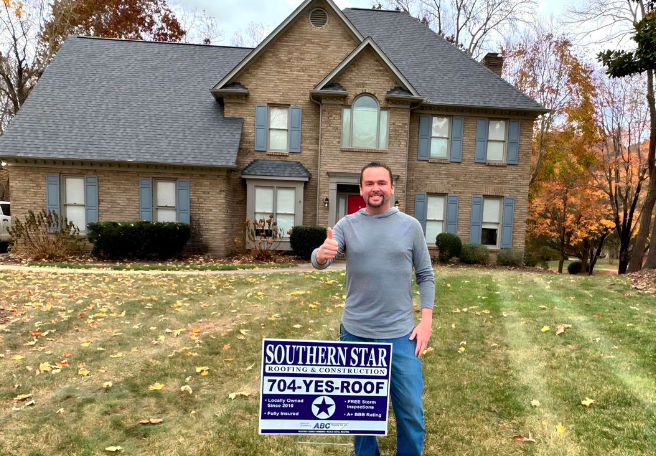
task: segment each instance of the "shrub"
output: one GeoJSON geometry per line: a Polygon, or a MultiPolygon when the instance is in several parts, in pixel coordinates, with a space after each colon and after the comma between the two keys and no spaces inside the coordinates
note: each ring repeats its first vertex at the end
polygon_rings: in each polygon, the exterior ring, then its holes
{"type": "Polygon", "coordinates": [[[294,255],[305,260],[310,260],[313,250],[322,245],[327,236],[327,232],[326,228],[317,226],[296,226],[292,228],[290,236],[290,242],[294,255]]]}
{"type": "Polygon", "coordinates": [[[278,228],[277,222],[273,220],[273,215],[269,215],[267,219],[252,220],[246,218],[244,226],[245,239],[246,247],[249,248],[254,261],[272,261],[277,254],[276,250],[283,238],[285,234],[281,228],[278,228]]]}
{"type": "Polygon", "coordinates": [[[170,259],[180,254],[189,240],[191,233],[190,225],[176,222],[154,222],[141,221],[137,222],[112,222],[90,223],[87,230],[88,240],[93,244],[92,255],[103,258],[114,259],[124,258],[147,259],[170,259]]]}
{"type": "Polygon", "coordinates": [[[567,270],[569,274],[578,274],[582,272],[583,266],[582,262],[580,261],[574,261],[567,266],[567,270]]]}
{"type": "Polygon", "coordinates": [[[541,258],[537,252],[532,252],[526,251],[524,255],[524,264],[531,267],[539,267],[543,269],[548,269],[548,264],[546,260],[541,258]]]}
{"type": "Polygon", "coordinates": [[[37,214],[30,210],[24,221],[16,218],[9,230],[10,235],[11,253],[20,257],[30,258],[36,260],[60,261],[81,253],[83,249],[84,241],[79,235],[79,230],[73,223],[62,217],[55,211],[48,211],[44,209],[37,214]]]}
{"type": "Polygon", "coordinates": [[[439,252],[438,255],[440,262],[446,263],[454,257],[458,257],[460,255],[462,248],[462,241],[457,235],[450,233],[439,233],[436,238],[436,244],[439,252]]]}
{"type": "Polygon", "coordinates": [[[461,252],[459,257],[461,262],[468,264],[488,264],[489,258],[489,252],[486,246],[476,244],[464,243],[462,246],[461,252]]]}
{"type": "Polygon", "coordinates": [[[551,261],[560,259],[562,255],[559,251],[553,248],[546,246],[541,246],[538,250],[539,257],[545,261],[551,261]]]}
{"type": "Polygon", "coordinates": [[[503,266],[511,266],[518,267],[524,265],[524,256],[521,251],[516,250],[509,248],[502,248],[497,254],[497,264],[503,266]]]}

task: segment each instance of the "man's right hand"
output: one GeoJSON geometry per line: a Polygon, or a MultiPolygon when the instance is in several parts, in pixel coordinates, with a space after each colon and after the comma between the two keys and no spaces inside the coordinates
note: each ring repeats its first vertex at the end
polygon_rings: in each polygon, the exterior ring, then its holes
{"type": "Polygon", "coordinates": [[[324,264],[328,261],[334,259],[337,255],[339,246],[337,241],[333,239],[333,233],[332,228],[327,228],[327,237],[323,244],[320,247],[316,255],[316,261],[320,264],[324,264]]]}

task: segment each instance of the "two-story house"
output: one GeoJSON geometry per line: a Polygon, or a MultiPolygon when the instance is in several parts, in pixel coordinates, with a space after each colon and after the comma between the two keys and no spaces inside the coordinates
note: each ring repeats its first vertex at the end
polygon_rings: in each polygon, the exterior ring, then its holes
{"type": "Polygon", "coordinates": [[[533,122],[546,109],[500,78],[502,58],[490,53],[481,65],[404,12],[355,9],[339,10],[331,0],[306,0],[255,49],[74,37],[66,41],[0,142],[0,157],[9,162],[13,217],[22,218],[29,209],[47,208],[59,211],[82,228],[92,221],[177,221],[194,224],[211,253],[221,255],[240,234],[245,218],[273,216],[285,231],[296,224],[332,226],[338,219],[363,207],[357,181],[361,167],[371,161],[383,161],[393,168],[396,192],[394,205],[420,220],[430,246],[439,232],[457,233],[465,242],[482,243],[494,250],[505,247],[524,249],[533,122]]]}

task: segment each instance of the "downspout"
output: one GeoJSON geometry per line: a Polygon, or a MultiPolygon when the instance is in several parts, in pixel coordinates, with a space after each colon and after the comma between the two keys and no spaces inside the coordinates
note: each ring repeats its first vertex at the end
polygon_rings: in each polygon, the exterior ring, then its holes
{"type": "Polygon", "coordinates": [[[406,199],[406,209],[405,213],[407,213],[408,203],[409,199],[407,190],[408,188],[408,169],[409,155],[410,135],[411,115],[411,111],[417,109],[421,106],[421,102],[420,104],[414,107],[410,107],[408,113],[408,122],[406,146],[405,178],[406,176],[404,192],[406,199]]]}
{"type": "Polygon", "coordinates": [[[310,95],[310,100],[315,103],[319,105],[320,109],[319,137],[318,146],[318,157],[317,180],[317,185],[316,208],[316,216],[315,225],[319,225],[320,196],[319,192],[320,190],[320,184],[321,176],[320,172],[321,166],[321,151],[322,129],[322,103],[318,102],[310,95]]]}

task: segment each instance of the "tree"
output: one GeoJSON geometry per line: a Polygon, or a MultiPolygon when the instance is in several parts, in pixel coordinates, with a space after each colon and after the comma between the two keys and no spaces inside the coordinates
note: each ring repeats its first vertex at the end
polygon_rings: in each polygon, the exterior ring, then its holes
{"type": "Polygon", "coordinates": [[[246,47],[255,47],[259,45],[270,32],[272,28],[268,25],[263,23],[250,22],[245,30],[245,31],[238,30],[233,35],[231,43],[233,46],[246,47]]]}
{"type": "Polygon", "coordinates": [[[503,52],[504,60],[504,78],[528,95],[550,110],[539,117],[534,125],[532,166],[529,184],[533,184],[539,177],[542,165],[551,149],[550,139],[555,137],[552,133],[565,125],[574,123],[581,129],[583,134],[594,135],[592,118],[594,114],[594,106],[593,101],[595,90],[592,80],[593,69],[578,58],[574,52],[572,42],[565,36],[557,34],[551,26],[537,24],[526,30],[515,43],[508,41],[503,52]]]}
{"type": "MultiPolygon", "coordinates": [[[[642,268],[645,249],[651,227],[651,214],[656,203],[656,107],[654,93],[654,72],[656,68],[656,14],[653,10],[653,5],[647,4],[647,12],[641,20],[635,24],[635,34],[633,38],[638,47],[633,51],[618,50],[601,52],[598,57],[606,69],[607,74],[612,77],[621,78],[647,72],[647,89],[646,98],[650,113],[650,135],[648,155],[646,166],[649,177],[649,183],[646,198],[642,209],[639,229],[635,240],[629,267],[629,272],[637,271],[642,268]]],[[[649,262],[649,267],[656,268],[656,252],[652,248],[649,254],[652,258],[649,262]]],[[[636,4],[646,7],[642,2],[634,0],[636,4]]]]}
{"type": "Polygon", "coordinates": [[[474,58],[478,58],[486,50],[490,50],[491,43],[497,38],[503,37],[511,31],[516,30],[517,25],[523,23],[530,23],[537,6],[537,0],[386,0],[384,3],[386,7],[407,12],[421,21],[450,42],[474,58]]]}
{"type": "Polygon", "coordinates": [[[645,139],[649,124],[647,107],[644,102],[644,80],[639,75],[628,78],[620,79],[607,79],[602,77],[597,99],[599,128],[602,132],[602,138],[598,146],[599,160],[590,172],[598,188],[606,193],[613,211],[613,220],[619,239],[619,262],[618,271],[621,275],[627,271],[629,260],[631,239],[635,233],[636,225],[640,212],[643,186],[648,178],[646,160],[648,154],[645,150],[645,139]]]}

